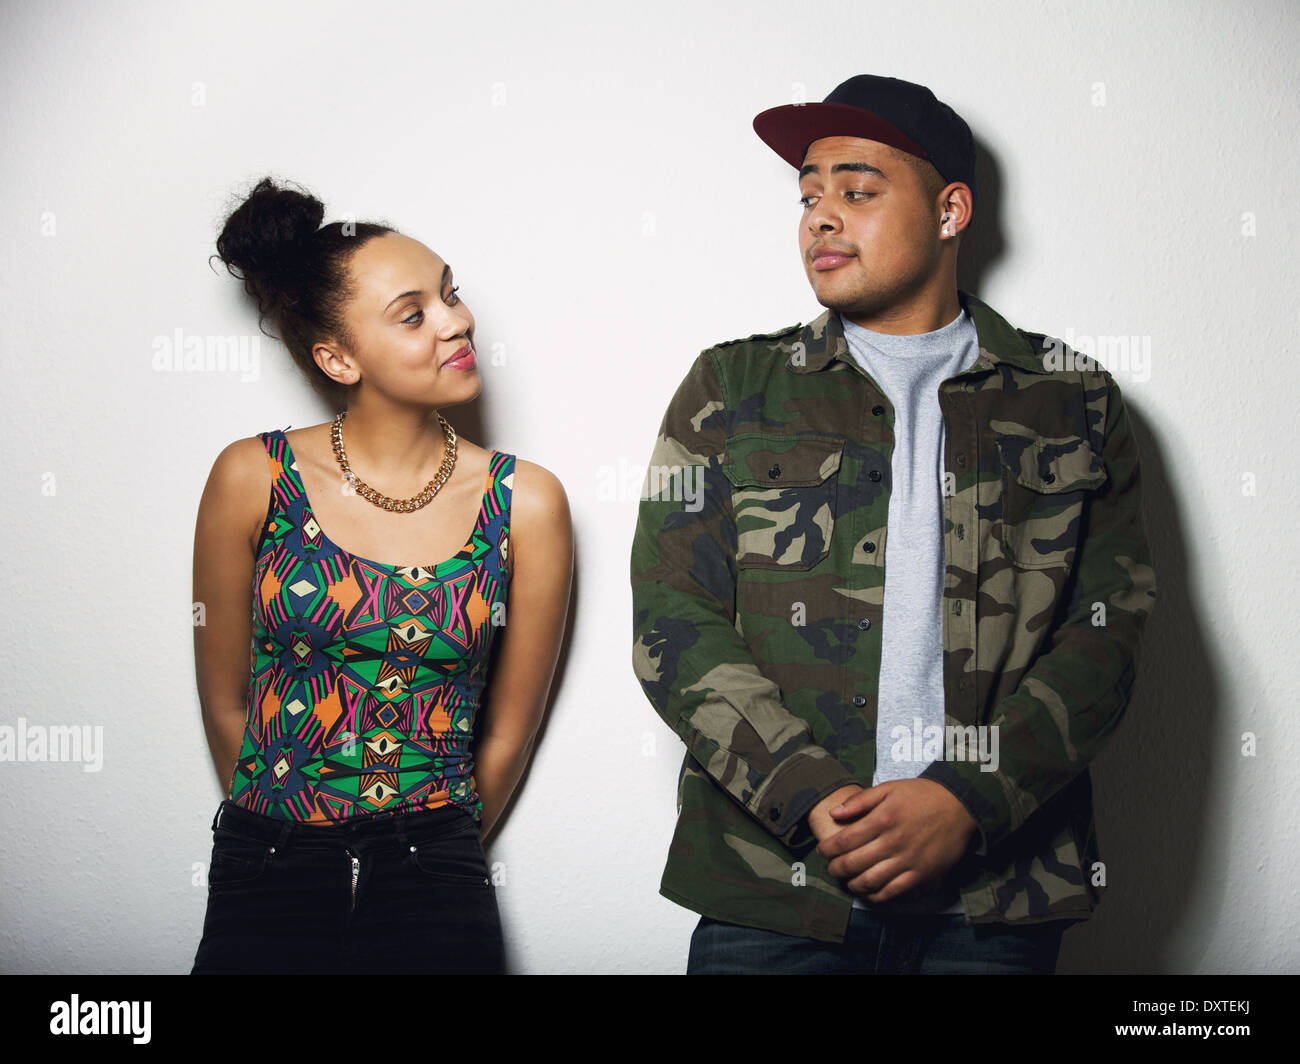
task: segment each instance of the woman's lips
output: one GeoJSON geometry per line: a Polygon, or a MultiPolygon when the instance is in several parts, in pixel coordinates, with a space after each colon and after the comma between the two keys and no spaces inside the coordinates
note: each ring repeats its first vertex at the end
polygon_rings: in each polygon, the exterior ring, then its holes
{"type": "Polygon", "coordinates": [[[476,364],[474,350],[467,345],[461,349],[450,359],[443,363],[442,369],[463,370],[473,369],[476,364]]]}

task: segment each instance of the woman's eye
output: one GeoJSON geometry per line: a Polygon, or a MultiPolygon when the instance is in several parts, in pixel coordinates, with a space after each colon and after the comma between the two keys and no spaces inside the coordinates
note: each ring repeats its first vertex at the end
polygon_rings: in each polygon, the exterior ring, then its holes
{"type": "Polygon", "coordinates": [[[804,196],[799,198],[799,204],[806,209],[810,206],[810,201],[818,197],[811,196],[804,196]]]}
{"type": "Polygon", "coordinates": [[[415,318],[423,319],[423,311],[418,309],[405,319],[403,319],[403,323],[410,324],[415,318]]]}
{"type": "Polygon", "coordinates": [[[847,190],[846,195],[850,197],[859,197],[866,198],[874,194],[863,190],[854,190],[847,190]]]}
{"type": "Polygon", "coordinates": [[[459,289],[459,286],[453,286],[448,293],[447,301],[452,305],[460,301],[456,295],[459,289]]]}

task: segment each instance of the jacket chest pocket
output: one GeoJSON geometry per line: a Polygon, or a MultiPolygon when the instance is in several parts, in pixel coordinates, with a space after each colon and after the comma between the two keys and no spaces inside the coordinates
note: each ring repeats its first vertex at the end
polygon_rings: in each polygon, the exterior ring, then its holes
{"type": "Polygon", "coordinates": [[[737,533],[737,563],[740,568],[782,570],[809,570],[828,555],[834,524],[836,486],[844,440],[826,436],[780,436],[752,433],[727,438],[722,468],[732,487],[732,507],[737,533]]]}
{"type": "Polygon", "coordinates": [[[1085,505],[1090,494],[1101,489],[1108,480],[1104,465],[1086,441],[1080,438],[1053,440],[1041,438],[999,437],[998,444],[1002,461],[1002,506],[1001,539],[1004,553],[1016,568],[1027,569],[1070,568],[1073,564],[1085,505]]]}

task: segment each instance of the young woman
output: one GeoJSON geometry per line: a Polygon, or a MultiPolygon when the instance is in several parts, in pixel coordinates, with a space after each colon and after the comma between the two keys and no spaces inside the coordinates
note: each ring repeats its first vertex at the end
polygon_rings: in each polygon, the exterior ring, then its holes
{"type": "Polygon", "coordinates": [[[218,774],[230,793],[214,817],[207,912],[193,972],[501,972],[504,968],[499,914],[482,847],[521,776],[542,718],[565,621],[572,571],[572,534],[566,496],[556,477],[542,467],[459,437],[440,411],[472,400],[480,391],[470,311],[458,295],[450,266],[424,245],[382,224],[322,222],[321,201],[263,179],[229,218],[217,242],[218,256],[252,295],[314,387],[341,411],[330,423],[236,440],[217,456],[199,506],[194,553],[194,598],[205,614],[195,630],[196,672],[204,725],[218,774]]]}

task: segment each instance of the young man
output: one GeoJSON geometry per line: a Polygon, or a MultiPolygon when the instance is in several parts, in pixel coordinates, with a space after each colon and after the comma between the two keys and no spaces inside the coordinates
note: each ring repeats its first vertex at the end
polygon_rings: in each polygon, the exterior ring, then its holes
{"type": "Polygon", "coordinates": [[[822,103],[771,108],[754,118],[755,132],[800,174],[799,253],[823,314],[811,323],[706,348],[673,396],[652,455],[632,551],[636,675],[657,712],[687,744],[678,787],[679,816],[660,893],[703,915],[692,937],[688,972],[1053,972],[1063,928],[1090,915],[1103,890],[1087,767],[1123,715],[1134,681],[1140,632],[1154,604],[1155,584],[1140,507],[1138,452],[1117,382],[1054,339],[1016,329],[987,305],[956,287],[956,250],[976,204],[973,139],[965,122],[922,85],[862,74],[841,84],[822,103]]]}

